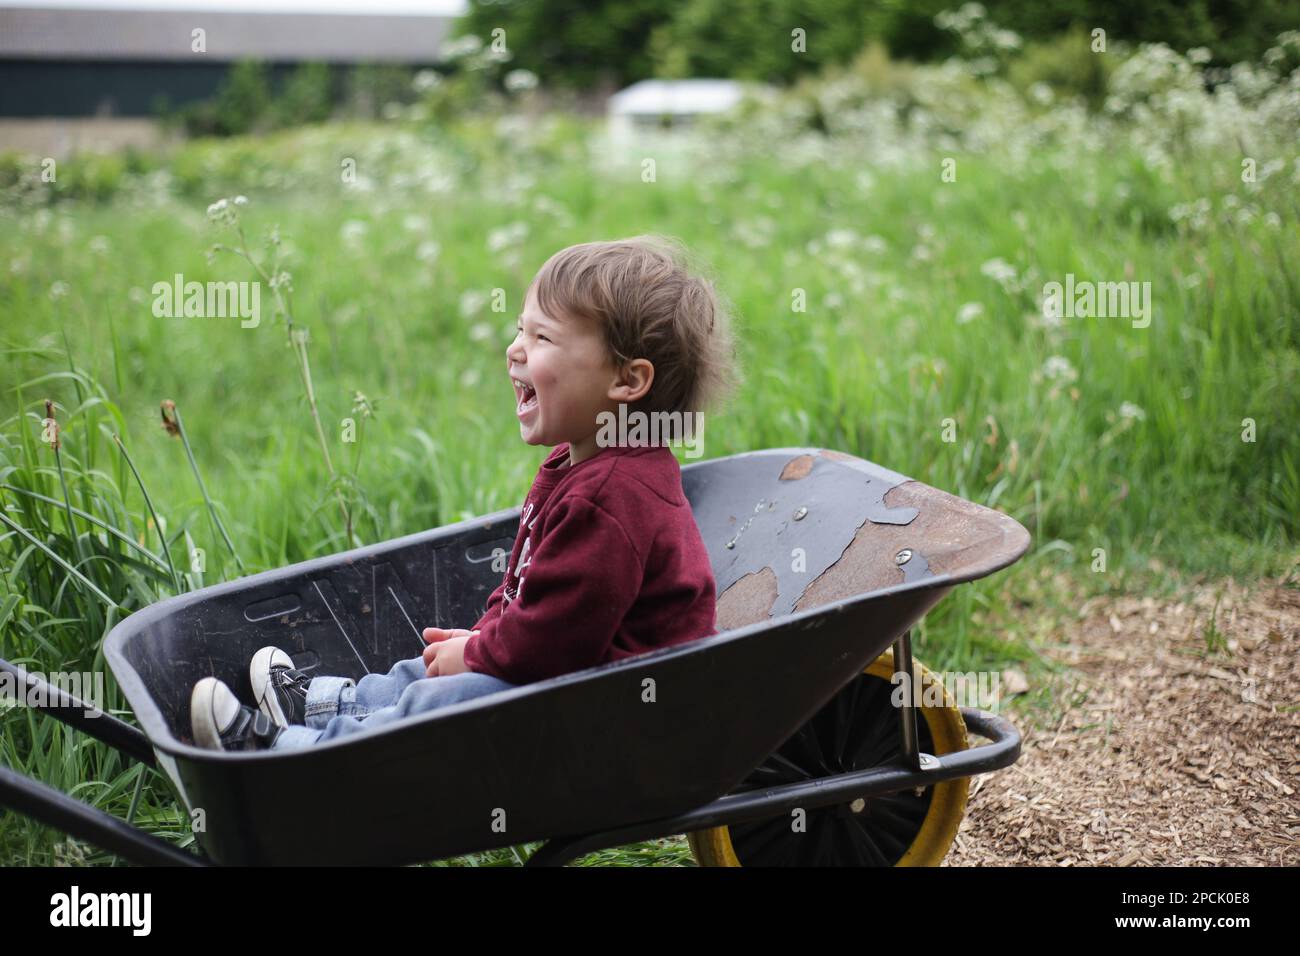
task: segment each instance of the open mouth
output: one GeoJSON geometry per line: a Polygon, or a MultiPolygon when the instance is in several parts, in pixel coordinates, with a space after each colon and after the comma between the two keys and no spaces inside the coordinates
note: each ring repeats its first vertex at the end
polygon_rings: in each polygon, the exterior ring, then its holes
{"type": "Polygon", "coordinates": [[[538,401],[535,389],[530,385],[518,379],[511,378],[515,389],[517,398],[517,415],[523,416],[537,407],[538,401]]]}

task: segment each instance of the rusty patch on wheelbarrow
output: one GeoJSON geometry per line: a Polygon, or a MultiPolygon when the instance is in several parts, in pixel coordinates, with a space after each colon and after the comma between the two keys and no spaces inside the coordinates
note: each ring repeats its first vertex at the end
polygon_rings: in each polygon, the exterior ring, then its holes
{"type": "Polygon", "coordinates": [[[769,617],[778,592],[777,578],[769,566],[757,572],[752,572],[737,580],[717,602],[716,626],[719,631],[732,629],[763,620],[769,617]]]}
{"type": "Polygon", "coordinates": [[[859,459],[833,460],[814,449],[796,449],[794,454],[758,453],[712,464],[708,472],[683,472],[683,484],[710,554],[720,595],[719,612],[722,622],[751,621],[791,612],[810,582],[815,581],[840,558],[862,524],[906,525],[917,517],[914,508],[886,505],[885,494],[906,478],[859,459]],[[742,580],[746,583],[732,594],[728,592],[742,580]]]}
{"type": "Polygon", "coordinates": [[[839,560],[808,586],[795,606],[797,611],[882,588],[937,575],[960,574],[970,567],[1014,553],[1020,545],[1008,537],[1002,524],[991,510],[913,480],[892,488],[885,496],[886,505],[915,507],[919,515],[907,526],[876,525],[869,522],[861,526],[839,560]]]}
{"type": "MultiPolygon", "coordinates": [[[[748,515],[730,513],[724,525],[715,517],[702,523],[701,533],[715,525],[725,533],[723,556],[714,562],[718,574],[718,629],[726,630],[892,586],[946,574],[959,575],[976,566],[1012,557],[1024,546],[1023,535],[1009,534],[1007,524],[995,512],[843,453],[824,451],[785,460],[778,477],[800,475],[748,515]],[[800,559],[796,549],[802,549],[803,572],[794,570],[800,559]],[[733,554],[742,548],[750,560],[733,554]],[[839,472],[836,482],[828,481],[831,472],[839,472]]],[[[754,480],[728,475],[715,488],[718,494],[754,492],[754,480]]],[[[705,534],[713,558],[718,541],[705,534]]],[[[763,473],[750,462],[750,475],[763,473]]]]}
{"type": "Polygon", "coordinates": [[[802,455],[790,460],[785,466],[779,476],[779,480],[785,481],[805,478],[811,471],[814,462],[813,455],[802,455]]]}

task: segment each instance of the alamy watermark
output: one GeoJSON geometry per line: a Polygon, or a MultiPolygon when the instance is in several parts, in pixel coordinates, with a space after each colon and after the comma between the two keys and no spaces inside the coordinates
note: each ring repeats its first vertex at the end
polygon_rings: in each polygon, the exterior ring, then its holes
{"type": "Polygon", "coordinates": [[[597,416],[598,429],[596,439],[597,447],[643,447],[649,445],[683,444],[685,458],[698,458],[703,452],[704,412],[654,411],[628,410],[626,403],[619,403],[617,415],[609,411],[602,411],[597,416]]]}
{"type": "Polygon", "coordinates": [[[104,696],[104,672],[53,672],[48,674],[26,672],[35,682],[30,682],[9,671],[0,671],[0,709],[16,706],[25,706],[43,710],[54,706],[61,698],[61,694],[77,698],[86,705],[85,716],[92,717],[103,712],[104,696]]]}
{"type": "Polygon", "coordinates": [[[1074,318],[1130,318],[1134,328],[1147,328],[1151,321],[1151,283],[1134,281],[1108,282],[1076,281],[1073,273],[1067,273],[1064,284],[1054,281],[1046,283],[1043,288],[1043,317],[1049,319],[1074,318]]]}
{"type": "Polygon", "coordinates": [[[256,328],[260,323],[260,281],[209,281],[205,283],[184,280],[183,274],[176,273],[172,282],[161,281],[154,283],[151,290],[154,296],[152,311],[154,316],[160,318],[205,317],[239,317],[242,328],[256,328]]]}
{"type": "Polygon", "coordinates": [[[915,670],[912,685],[909,689],[906,672],[896,670],[891,677],[891,684],[895,685],[891,695],[891,702],[895,708],[907,705],[929,708],[946,707],[945,690],[957,707],[973,707],[994,714],[998,713],[1001,696],[1001,674],[996,671],[962,672],[930,672],[928,681],[923,682],[921,670],[915,670]]]}
{"type": "Polygon", "coordinates": [[[130,928],[134,936],[149,936],[151,931],[152,894],[148,892],[81,892],[79,885],[72,885],[67,893],[55,893],[50,899],[50,926],[58,928],[92,927],[96,928],[113,927],[130,928]]]}

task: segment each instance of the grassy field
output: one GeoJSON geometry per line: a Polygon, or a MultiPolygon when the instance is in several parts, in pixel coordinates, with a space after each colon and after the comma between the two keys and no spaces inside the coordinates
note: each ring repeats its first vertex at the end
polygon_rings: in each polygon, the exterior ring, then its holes
{"type": "MultiPolygon", "coordinates": [[[[346,548],[378,541],[518,504],[544,452],[520,443],[503,357],[528,280],[550,253],[572,243],[654,231],[679,236],[707,263],[734,306],[744,384],[731,404],[707,417],[706,458],[765,447],[822,446],[843,450],[1014,516],[1033,533],[1033,552],[1013,570],[954,593],[924,623],[918,652],[933,669],[1033,667],[1033,634],[1055,612],[1038,582],[1064,567],[1087,589],[1162,589],[1177,575],[1278,575],[1293,566],[1300,498],[1295,423],[1300,420],[1296,185],[1300,170],[1293,148],[1254,183],[1242,182],[1240,154],[1186,153],[1163,165],[1124,139],[1082,150],[1057,142],[1020,153],[960,152],[955,182],[942,181],[946,149],[913,150],[905,161],[868,165],[848,146],[812,152],[748,141],[659,153],[654,182],[644,182],[639,161],[589,162],[587,129],[567,120],[528,127],[484,124],[438,133],[343,125],[195,147],[104,201],[10,202],[0,207],[0,486],[0,655],[40,670],[102,668],[101,637],[122,615],[168,594],[346,548]],[[273,228],[291,281],[296,341],[262,289],[262,323],[244,329],[237,318],[156,318],[151,290],[156,282],[257,279],[238,255],[205,252],[238,236],[204,214],[209,202],[235,194],[250,252],[268,269],[273,228]],[[1081,281],[1151,283],[1151,323],[1143,329],[1126,318],[1044,318],[1043,285],[1070,275],[1081,281]],[[160,425],[162,401],[176,402],[191,451],[160,425]],[[41,441],[46,399],[55,403],[60,449],[41,441]],[[362,184],[342,183],[337,170],[353,157],[362,184]],[[303,384],[307,360],[320,432],[303,384]],[[347,418],[359,424],[359,441],[344,441],[347,418]]],[[[162,777],[127,766],[106,748],[18,708],[0,712],[0,761],[180,842],[190,840],[162,777]]],[[[0,815],[0,863],[109,858],[12,815],[0,815]]],[[[587,862],[675,863],[690,859],[679,840],[590,857],[587,862]]],[[[460,862],[514,863],[509,851],[460,862]]]]}

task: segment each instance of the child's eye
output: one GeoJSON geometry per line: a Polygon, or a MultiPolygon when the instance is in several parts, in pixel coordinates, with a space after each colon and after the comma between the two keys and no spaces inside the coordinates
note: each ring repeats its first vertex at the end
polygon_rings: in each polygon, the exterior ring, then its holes
{"type": "MultiPolygon", "coordinates": [[[[537,333],[536,336],[539,340],[550,342],[551,340],[545,334],[537,333]]],[[[516,325],[516,332],[524,335],[524,329],[521,322],[516,325]]]]}

